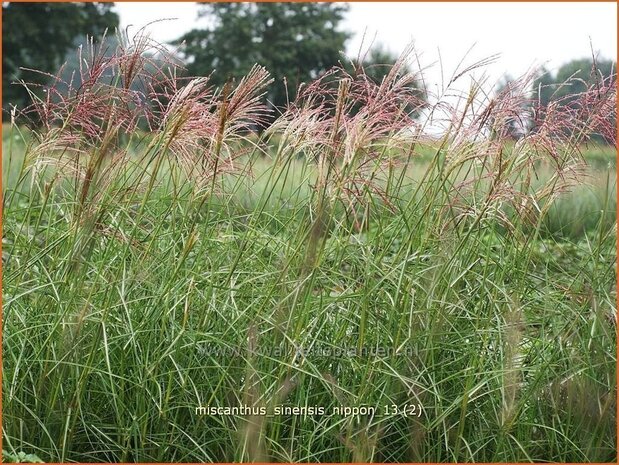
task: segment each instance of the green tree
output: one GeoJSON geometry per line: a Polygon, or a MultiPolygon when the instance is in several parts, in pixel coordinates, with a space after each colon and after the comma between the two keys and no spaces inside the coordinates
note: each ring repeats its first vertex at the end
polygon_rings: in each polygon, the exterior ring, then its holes
{"type": "Polygon", "coordinates": [[[22,108],[30,102],[28,92],[20,85],[10,85],[21,80],[35,85],[33,90],[49,81],[49,77],[42,74],[25,71],[22,67],[54,74],[60,66],[67,52],[73,45],[77,36],[86,34],[96,37],[102,35],[105,29],[113,29],[119,25],[118,15],[112,10],[114,3],[26,3],[4,2],[2,9],[3,34],[2,41],[3,74],[2,78],[4,110],[11,104],[22,108]]]}
{"type": "Polygon", "coordinates": [[[346,5],[326,3],[213,3],[200,5],[199,17],[208,17],[212,22],[207,28],[191,30],[177,41],[187,61],[188,72],[192,75],[212,75],[212,83],[221,85],[230,78],[238,78],[248,73],[252,66],[257,63],[265,67],[275,80],[267,98],[274,106],[281,106],[294,97],[294,91],[300,83],[309,81],[338,63],[349,34],[337,28],[347,9],[346,5]]]}

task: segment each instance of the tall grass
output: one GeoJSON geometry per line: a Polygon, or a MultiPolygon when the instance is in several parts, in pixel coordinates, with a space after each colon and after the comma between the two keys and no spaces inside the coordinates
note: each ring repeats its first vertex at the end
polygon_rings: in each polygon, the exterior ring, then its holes
{"type": "Polygon", "coordinates": [[[142,71],[149,48],[158,46],[142,38],[127,41],[109,58],[92,46],[82,70],[83,88],[57,82],[25,112],[38,124],[27,136],[16,123],[8,129],[3,176],[3,446],[11,455],[24,451],[54,462],[406,461],[421,462],[612,461],[616,456],[616,321],[614,180],[605,177],[588,198],[581,196],[587,170],[580,149],[592,134],[615,137],[607,118],[615,110],[616,92],[611,81],[598,84],[568,104],[555,103],[534,113],[536,128],[514,144],[509,127],[528,119],[527,76],[490,100],[474,84],[456,106],[443,101],[425,108],[404,69],[406,53],[381,83],[374,83],[360,70],[352,75],[338,69],[299,90],[298,97],[267,130],[256,136],[250,132],[266,121],[261,96],[269,82],[268,73],[258,66],[242,81],[214,89],[205,76],[183,82],[162,60],[153,76],[142,71]],[[424,124],[442,118],[446,129],[438,141],[427,138],[424,124]],[[338,407],[375,407],[356,416],[333,411],[338,407]],[[303,407],[306,411],[275,413],[278,406],[303,407]],[[427,120],[412,120],[422,106],[427,120]],[[199,407],[222,408],[206,415],[199,407]]]}

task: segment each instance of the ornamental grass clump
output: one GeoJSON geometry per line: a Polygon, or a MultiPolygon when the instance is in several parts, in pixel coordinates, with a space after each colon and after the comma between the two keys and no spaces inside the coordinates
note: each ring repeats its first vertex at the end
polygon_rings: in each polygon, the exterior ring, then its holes
{"type": "Polygon", "coordinates": [[[56,172],[66,177],[69,172],[77,181],[78,205],[84,206],[89,196],[105,191],[103,182],[114,177],[104,173],[126,171],[128,163],[135,162],[136,154],[144,171],[130,187],[135,187],[144,179],[147,169],[152,169],[148,178],[156,178],[162,157],[182,168],[187,179],[202,187],[233,168],[239,142],[247,141],[250,133],[265,123],[268,112],[261,100],[271,79],[264,68],[256,66],[238,84],[231,81],[220,89],[210,85],[208,77],[181,78],[182,68],[162,46],[141,33],[131,38],[118,36],[119,45],[112,52],[110,42],[104,38],[97,46],[90,37],[87,51],[78,50],[79,76],[72,75],[69,81],[61,79],[62,69],[53,78],[42,99],[33,95],[33,104],[21,112],[32,124],[37,143],[28,155],[35,165],[50,164],[58,168],[56,172]],[[133,143],[139,144],[139,153],[129,153],[133,143]]]}
{"type": "Polygon", "coordinates": [[[343,68],[335,68],[320,78],[299,89],[296,99],[270,129],[272,133],[281,132],[281,145],[277,156],[293,156],[300,153],[317,165],[317,176],[314,188],[314,206],[308,242],[306,268],[311,269],[316,263],[317,249],[327,230],[331,228],[333,211],[339,203],[344,209],[345,215],[353,218],[357,230],[367,227],[370,219],[367,215],[359,222],[359,212],[364,212],[377,197],[389,206],[385,173],[393,167],[394,159],[391,155],[394,150],[402,150],[415,143],[413,130],[417,126],[414,117],[424,105],[419,96],[419,89],[415,86],[418,76],[406,68],[411,51],[402,55],[379,83],[373,81],[359,68],[352,75],[343,68]]]}
{"type": "Polygon", "coordinates": [[[483,221],[486,217],[491,221],[497,220],[509,229],[514,229],[514,223],[537,224],[557,198],[584,180],[586,165],[580,152],[582,145],[595,136],[601,136],[612,142],[615,138],[611,116],[616,100],[616,91],[613,78],[596,83],[577,95],[568,103],[553,101],[546,107],[542,107],[530,98],[530,88],[535,73],[529,73],[510,84],[493,98],[487,98],[476,84],[472,86],[461,111],[456,108],[451,117],[452,123],[445,134],[441,148],[445,155],[445,163],[439,169],[442,187],[446,196],[444,214],[445,224],[461,224],[464,218],[473,218],[473,224],[483,221]],[[540,183],[538,173],[541,167],[550,175],[540,183]]]}
{"type": "Polygon", "coordinates": [[[208,77],[193,79],[183,86],[176,80],[171,80],[168,86],[164,86],[166,104],[161,109],[162,119],[161,132],[166,135],[166,145],[184,171],[188,179],[197,182],[198,186],[207,187],[222,173],[234,170],[234,161],[244,153],[240,143],[247,142],[250,146],[254,145],[249,136],[257,128],[264,126],[268,118],[268,109],[262,101],[268,85],[272,82],[267,71],[260,66],[256,66],[237,83],[230,81],[221,88],[215,88],[209,84],[208,77]]]}
{"type": "MultiPolygon", "coordinates": [[[[78,51],[79,66],[68,79],[63,79],[63,68],[51,78],[51,84],[44,89],[41,98],[32,90],[33,104],[20,112],[30,124],[33,141],[25,154],[23,170],[32,168],[34,182],[41,173],[45,181],[44,196],[61,195],[68,208],[62,210],[66,220],[73,225],[73,255],[68,269],[74,269],[89,251],[96,234],[104,235],[114,228],[108,223],[115,208],[143,189],[143,166],[135,162],[129,148],[139,136],[140,127],[152,126],[154,115],[148,99],[153,95],[156,84],[165,74],[167,59],[163,47],[141,34],[131,38],[118,36],[116,50],[110,50],[111,42],[104,37],[97,45],[91,37],[78,51]]],[[[117,239],[123,235],[113,234],[117,239]]]]}
{"type": "Polygon", "coordinates": [[[79,70],[69,81],[61,79],[62,67],[40,99],[33,91],[33,104],[19,113],[30,123],[35,141],[27,153],[24,168],[34,167],[34,174],[45,171],[47,182],[45,189],[48,194],[59,180],[66,199],[72,202],[72,221],[77,229],[76,255],[80,255],[88,247],[95,231],[103,234],[114,229],[108,222],[115,205],[138,202],[137,219],[141,217],[147,199],[161,182],[182,185],[183,179],[195,186],[194,197],[199,199],[198,208],[209,198],[205,191],[213,192],[216,188],[216,180],[236,169],[235,160],[252,148],[241,147],[241,143],[252,143],[249,136],[254,129],[263,125],[268,112],[261,99],[270,80],[265,69],[256,65],[238,84],[231,81],[221,88],[211,87],[208,77],[189,79],[179,77],[183,70],[162,46],[141,33],[131,38],[120,36],[115,51],[105,37],[96,45],[91,37],[86,50],[78,50],[79,70]]]}
{"type": "MultiPolygon", "coordinates": [[[[362,70],[339,66],[302,85],[286,108],[271,108],[264,100],[271,81],[267,70],[257,64],[246,76],[217,87],[213,76],[187,76],[166,49],[140,35],[83,48],[74,80],[54,78],[44,92],[33,91],[33,105],[18,112],[3,142],[5,162],[3,208],[3,446],[8,457],[30,452],[48,462],[240,462],[249,460],[293,462],[606,462],[616,459],[616,251],[613,170],[589,167],[590,145],[599,138],[615,143],[615,79],[597,79],[583,92],[542,107],[531,90],[532,72],[493,93],[478,72],[490,59],[457,69],[440,95],[419,88],[420,75],[406,70],[413,53],[409,49],[378,83],[362,70]],[[587,199],[579,196],[592,180],[587,199]],[[570,229],[569,238],[554,232],[570,229]]],[[[604,161],[616,152],[608,146],[595,155],[604,161]]]]}

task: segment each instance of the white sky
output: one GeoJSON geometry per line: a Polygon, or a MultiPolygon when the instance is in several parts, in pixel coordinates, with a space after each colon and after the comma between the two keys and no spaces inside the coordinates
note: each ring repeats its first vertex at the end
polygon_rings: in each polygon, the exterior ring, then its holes
{"type": "MultiPolygon", "coordinates": [[[[430,3],[373,2],[369,3],[352,3],[343,27],[355,34],[348,42],[346,53],[356,55],[366,30],[366,45],[375,40],[397,54],[413,41],[424,68],[430,65],[425,75],[429,84],[440,84],[441,73],[438,61],[440,57],[447,81],[469,48],[474,47],[466,60],[467,64],[497,53],[501,55],[498,61],[485,70],[492,80],[497,80],[505,71],[515,77],[523,74],[533,66],[546,63],[551,70],[572,59],[591,56],[591,44],[600,57],[617,59],[617,4],[613,2],[541,3],[430,3]]],[[[167,18],[179,19],[154,23],[148,29],[154,39],[164,42],[176,39],[185,32],[200,25],[196,18],[197,4],[187,2],[156,2],[148,3],[118,2],[115,4],[123,26],[130,24],[140,27],[151,21],[167,18]]]]}

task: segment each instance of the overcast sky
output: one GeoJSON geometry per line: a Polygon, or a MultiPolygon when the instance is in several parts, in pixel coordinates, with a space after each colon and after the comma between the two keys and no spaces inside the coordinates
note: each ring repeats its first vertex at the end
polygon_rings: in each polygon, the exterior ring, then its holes
{"type": "MultiPolygon", "coordinates": [[[[494,54],[500,54],[498,61],[487,69],[486,73],[493,79],[497,79],[504,73],[519,76],[535,65],[546,64],[551,71],[572,58],[591,57],[591,44],[600,57],[617,59],[617,4],[608,2],[543,3],[427,3],[376,2],[372,3],[352,3],[343,27],[355,34],[347,43],[347,54],[356,56],[365,30],[366,44],[373,41],[383,44],[393,52],[400,53],[411,41],[420,55],[423,68],[430,66],[425,75],[434,85],[440,85],[441,75],[439,59],[443,66],[445,79],[449,77],[468,50],[472,49],[465,63],[470,63],[494,54]]],[[[152,24],[148,29],[154,39],[164,42],[176,39],[185,32],[202,24],[196,19],[197,4],[187,2],[158,2],[148,3],[116,2],[116,8],[123,26],[129,25],[142,26],[151,21],[167,18],[178,18],[152,24]]]]}

